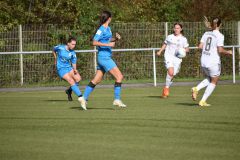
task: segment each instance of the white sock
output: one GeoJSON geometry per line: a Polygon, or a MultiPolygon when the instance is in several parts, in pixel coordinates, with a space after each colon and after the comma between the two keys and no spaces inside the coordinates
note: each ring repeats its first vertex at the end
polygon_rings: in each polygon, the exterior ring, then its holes
{"type": "Polygon", "coordinates": [[[207,86],[207,87],[201,101],[206,101],[209,96],[211,95],[214,90],[216,86],[215,84],[211,83],[207,86]]]}
{"type": "Polygon", "coordinates": [[[173,82],[172,81],[172,77],[168,74],[167,73],[166,80],[166,85],[165,85],[168,89],[170,87],[173,82]]]}
{"type": "Polygon", "coordinates": [[[205,79],[198,84],[196,88],[197,88],[198,91],[205,87],[209,85],[210,81],[209,78],[207,78],[205,79]]]}

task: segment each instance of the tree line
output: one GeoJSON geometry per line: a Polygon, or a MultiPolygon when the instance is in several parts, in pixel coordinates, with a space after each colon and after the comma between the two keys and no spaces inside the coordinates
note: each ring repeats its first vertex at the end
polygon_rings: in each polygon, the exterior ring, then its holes
{"type": "Polygon", "coordinates": [[[190,22],[195,21],[201,21],[204,14],[210,17],[218,16],[227,21],[234,20],[240,20],[240,0],[181,0],[183,1],[175,0],[0,0],[0,30],[6,30],[20,24],[57,24],[69,26],[76,29],[82,28],[83,30],[87,30],[97,23],[99,15],[102,10],[109,10],[114,14],[113,22],[161,22],[186,21],[190,22]]]}

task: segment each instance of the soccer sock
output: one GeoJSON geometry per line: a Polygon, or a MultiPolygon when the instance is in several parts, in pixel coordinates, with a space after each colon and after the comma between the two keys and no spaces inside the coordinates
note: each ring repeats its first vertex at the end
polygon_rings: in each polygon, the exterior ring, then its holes
{"type": "Polygon", "coordinates": [[[69,92],[73,91],[72,90],[71,86],[66,90],[69,92]]]}
{"type": "Polygon", "coordinates": [[[173,78],[168,74],[167,73],[166,80],[166,85],[165,85],[168,89],[170,87],[173,82],[172,81],[173,78]]]}
{"type": "Polygon", "coordinates": [[[86,88],[84,92],[84,96],[85,100],[88,100],[89,96],[91,93],[91,91],[92,93],[96,85],[91,82],[90,81],[87,87],[86,85],[86,88]]]}
{"type": "Polygon", "coordinates": [[[212,83],[208,83],[210,84],[208,85],[202,98],[201,101],[206,101],[209,96],[211,95],[214,90],[216,86],[216,85],[212,83]]]}
{"type": "Polygon", "coordinates": [[[71,86],[72,91],[79,97],[83,96],[82,95],[82,94],[79,88],[76,84],[75,84],[71,86]]]}
{"type": "Polygon", "coordinates": [[[196,86],[198,87],[196,87],[198,91],[205,87],[209,85],[210,81],[210,80],[211,79],[207,78],[205,79],[196,86]]]}
{"type": "Polygon", "coordinates": [[[120,100],[121,96],[120,98],[121,92],[121,84],[123,83],[115,82],[114,87],[114,99],[116,99],[120,100]]]}

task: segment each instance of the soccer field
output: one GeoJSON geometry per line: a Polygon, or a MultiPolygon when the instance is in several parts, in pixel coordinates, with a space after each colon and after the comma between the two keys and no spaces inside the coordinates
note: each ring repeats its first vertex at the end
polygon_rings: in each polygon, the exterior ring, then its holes
{"type": "MultiPolygon", "coordinates": [[[[20,92],[0,92],[0,160],[56,160],[67,159],[72,160],[76,159],[91,160],[170,160],[236,160],[240,159],[240,85],[218,85],[212,96],[207,100],[213,106],[203,108],[197,107],[197,102],[193,102],[191,99],[189,86],[173,86],[171,89],[171,96],[167,99],[160,99],[161,88],[123,88],[123,100],[129,107],[125,109],[116,108],[112,106],[113,94],[113,89],[103,88],[96,88],[90,98],[87,111],[81,110],[75,96],[73,102],[67,102],[64,91],[42,91],[20,92]]],[[[199,98],[204,93],[202,91],[199,98]]]]}

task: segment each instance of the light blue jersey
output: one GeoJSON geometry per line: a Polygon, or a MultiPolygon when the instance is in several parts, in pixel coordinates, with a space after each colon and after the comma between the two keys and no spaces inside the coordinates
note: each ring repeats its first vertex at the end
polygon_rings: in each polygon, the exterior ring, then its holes
{"type": "MultiPolygon", "coordinates": [[[[112,37],[112,33],[110,28],[109,26],[106,28],[102,25],[97,31],[93,39],[96,41],[103,43],[110,43],[112,37]]],[[[98,58],[107,58],[112,56],[112,52],[111,47],[105,46],[98,46],[98,58]]]]}
{"type": "Polygon", "coordinates": [[[57,45],[59,46],[55,46],[53,50],[57,53],[57,68],[58,70],[62,68],[67,68],[72,67],[71,64],[76,64],[77,60],[76,54],[74,50],[68,50],[66,49],[66,45],[57,45]]]}
{"type": "MultiPolygon", "coordinates": [[[[113,59],[111,58],[112,56],[112,51],[111,47],[105,46],[98,46],[97,68],[97,70],[101,70],[103,74],[113,69],[117,66],[113,59]]],[[[105,28],[103,25],[102,25],[97,31],[93,39],[95,41],[97,41],[106,44],[110,43],[112,38],[112,33],[110,27],[105,28]]],[[[116,82],[114,86],[114,98],[115,100],[119,100],[121,99],[120,94],[121,96],[121,83],[116,82]]],[[[89,96],[93,91],[96,84],[93,84],[91,81],[88,86],[86,88],[83,96],[85,100],[88,100],[89,96]]]]}
{"type": "Polygon", "coordinates": [[[58,74],[62,79],[64,75],[68,73],[73,69],[71,64],[76,64],[77,60],[76,54],[74,50],[68,50],[66,49],[66,45],[57,45],[59,46],[55,46],[53,50],[57,53],[57,70],[58,74]]]}

